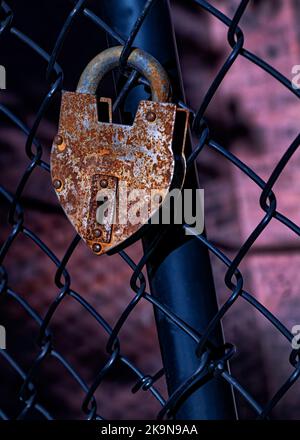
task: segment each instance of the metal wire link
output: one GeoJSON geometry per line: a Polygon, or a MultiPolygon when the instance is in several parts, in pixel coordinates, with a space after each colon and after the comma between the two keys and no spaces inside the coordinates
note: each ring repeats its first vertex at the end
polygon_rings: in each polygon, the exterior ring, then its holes
{"type": "MultiPolygon", "coordinates": [[[[25,149],[28,159],[26,168],[13,194],[1,185],[0,194],[4,206],[9,205],[8,220],[10,230],[0,250],[1,277],[0,298],[2,302],[13,301],[27,313],[27,319],[33,321],[39,330],[36,355],[29,369],[25,371],[6,349],[0,351],[1,357],[22,380],[19,396],[22,407],[16,419],[34,418],[36,413],[47,419],[53,419],[52,415],[39,402],[39,388],[36,380],[42,365],[52,358],[59,362],[85,395],[82,404],[83,418],[101,420],[95,394],[116,364],[120,364],[136,377],[136,384],[132,389],[133,393],[149,392],[162,406],[157,418],[174,417],[185,396],[191,389],[200,388],[217,376],[231,385],[253,409],[259,418],[267,418],[300,376],[299,350],[292,350],[289,361],[293,371],[269,402],[257,402],[251,393],[224,368],[225,362],[235,355],[235,347],[227,342],[223,347],[214,347],[209,338],[220,321],[239,299],[243,299],[262,315],[291,343],[293,335],[280,321],[251,294],[243,289],[244,280],[240,267],[243,260],[262,233],[272,221],[277,220],[299,236],[300,228],[293,221],[278,211],[274,186],[300,144],[300,133],[285,151],[266,182],[247,165],[213,139],[213,135],[204,117],[206,111],[222,82],[239,57],[243,57],[274,78],[300,99],[300,92],[292,87],[291,82],[273,67],[245,48],[245,37],[239,25],[250,0],[241,0],[231,20],[206,0],[190,0],[228,27],[227,37],[231,52],[212,82],[198,110],[190,109],[193,119],[192,129],[198,137],[198,142],[187,161],[189,167],[205,149],[211,149],[230,162],[261,189],[259,204],[263,211],[262,218],[232,260],[202,234],[196,238],[228,268],[223,282],[232,292],[217,314],[201,334],[146,291],[146,280],[142,271],[159,239],[155,243],[152,250],[136,264],[124,250],[119,255],[132,271],[130,284],[133,291],[133,297],[117,321],[113,329],[98,311],[82,296],[71,288],[71,274],[68,269],[68,262],[80,242],[80,238],[76,234],[61,261],[37,234],[26,226],[22,198],[29,181],[34,178],[35,171],[39,168],[49,173],[49,164],[43,160],[44,148],[37,135],[38,130],[46,111],[63,88],[63,71],[58,62],[67,34],[76,24],[76,18],[81,15],[95,24],[101,32],[105,32],[118,43],[124,44],[120,65],[122,72],[126,67],[126,62],[132,49],[135,37],[155,0],[145,1],[145,6],[126,41],[91,10],[86,7],[86,0],[75,1],[55,43],[52,53],[47,53],[36,43],[14,26],[13,12],[6,1],[0,1],[0,40],[4,41],[8,34],[21,41],[27,49],[45,61],[45,75],[49,85],[47,93],[41,103],[30,128],[5,105],[0,104],[0,114],[2,118],[8,120],[27,137],[25,149]],[[198,369],[165,401],[155,385],[164,373],[162,369],[155,374],[144,373],[123,353],[118,335],[132,312],[140,301],[147,301],[164,314],[177,326],[197,343],[198,369]],[[66,358],[55,349],[50,325],[58,309],[64,306],[65,298],[72,298],[107,334],[106,359],[91,383],[87,384],[66,358]],[[5,268],[5,261],[14,242],[21,235],[25,236],[41,250],[57,268],[54,281],[58,293],[43,319],[24,298],[21,292],[16,292],[10,285],[10,277],[5,268]]],[[[131,72],[128,80],[116,101],[118,107],[132,86],[140,80],[136,72],[131,72]]],[[[5,408],[0,410],[0,419],[11,419],[5,408]]],[[[188,224],[182,227],[189,229],[188,224]]],[[[179,103],[183,107],[187,106],[183,103],[179,103]]]]}

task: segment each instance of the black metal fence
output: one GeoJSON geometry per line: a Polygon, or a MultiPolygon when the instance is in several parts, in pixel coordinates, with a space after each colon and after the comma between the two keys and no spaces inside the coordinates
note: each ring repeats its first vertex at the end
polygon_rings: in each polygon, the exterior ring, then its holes
{"type": "MultiPolygon", "coordinates": [[[[14,301],[26,311],[29,320],[33,320],[39,327],[38,350],[30,368],[24,371],[16,358],[11,356],[9,350],[0,350],[0,356],[16,373],[23,382],[18,396],[22,405],[17,415],[9,415],[5,407],[0,409],[0,418],[30,419],[38,417],[53,419],[46,407],[40,403],[38,374],[41,367],[53,357],[62,365],[86,395],[81,405],[83,416],[88,419],[103,419],[94,394],[114,368],[118,367],[129,370],[136,378],[136,384],[132,391],[140,393],[140,399],[144,399],[142,393],[151,393],[161,406],[158,418],[175,417],[185,398],[211,381],[220,380],[229,383],[255,411],[258,418],[269,418],[273,409],[286,394],[300,376],[299,352],[291,349],[290,358],[281,360],[291,364],[293,371],[269,402],[257,402],[250,389],[246,389],[226,370],[226,362],[235,356],[235,347],[229,343],[217,347],[211,342],[210,337],[226,313],[239,301],[246,301],[260,313],[283,335],[290,347],[293,336],[285,326],[250,293],[243,289],[243,275],[240,270],[241,263],[258,238],[271,222],[278,221],[298,236],[300,228],[277,210],[276,196],[272,189],[300,143],[300,134],[294,140],[270,174],[269,180],[265,181],[233,154],[214,140],[204,117],[205,112],[223,80],[237,59],[243,57],[274,78],[292,93],[300,98],[300,92],[292,87],[291,82],[273,67],[246,49],[244,34],[239,24],[246,11],[250,0],[244,0],[240,2],[232,18],[226,16],[209,2],[202,0],[191,0],[191,4],[198,5],[221,22],[228,28],[228,45],[232,49],[224,64],[213,81],[197,111],[190,109],[192,118],[191,127],[198,140],[186,162],[191,166],[204,149],[214,149],[225,161],[229,161],[257,185],[261,192],[258,202],[262,210],[262,218],[234,257],[230,259],[203,235],[196,236],[198,240],[227,267],[224,283],[232,292],[206,328],[193,328],[170,309],[146,291],[146,282],[143,270],[148,260],[144,256],[140,262],[134,262],[125,251],[120,252],[121,257],[133,272],[130,284],[134,294],[132,300],[123,312],[115,326],[111,328],[99,311],[90,304],[87,298],[72,289],[68,263],[80,240],[78,236],[74,238],[63,258],[59,259],[38,235],[26,226],[25,214],[22,198],[25,189],[39,168],[49,173],[49,164],[43,160],[44,147],[36,134],[47,110],[63,87],[64,73],[58,62],[68,31],[75,25],[77,16],[83,15],[118,44],[125,44],[121,64],[126,67],[126,61],[144,19],[151,9],[154,0],[148,0],[127,40],[120,36],[117,29],[113,29],[89,8],[86,0],[79,0],[70,7],[70,14],[61,29],[52,53],[48,53],[14,25],[14,12],[7,1],[0,1],[0,45],[4,44],[8,34],[21,41],[30,56],[30,51],[43,59],[49,86],[48,91],[40,105],[34,121],[29,128],[7,105],[0,104],[1,119],[8,120],[27,136],[25,151],[28,158],[28,163],[14,192],[10,193],[4,185],[0,187],[1,198],[5,207],[9,205],[8,212],[9,233],[1,248],[1,305],[8,301],[14,301]],[[198,369],[165,400],[156,387],[156,382],[165,374],[163,369],[152,375],[143,372],[124,354],[118,336],[123,326],[139,301],[148,301],[161,313],[167,316],[169,321],[197,343],[196,351],[199,361],[198,369]],[[107,334],[107,359],[90,383],[86,383],[65,356],[57,352],[50,324],[58,310],[62,308],[67,298],[73,298],[107,334]],[[20,236],[24,236],[36,244],[57,268],[54,281],[57,293],[45,316],[41,317],[22,295],[12,289],[5,264],[14,243],[20,236]]],[[[138,78],[133,74],[128,78],[132,82],[138,78]]]]}

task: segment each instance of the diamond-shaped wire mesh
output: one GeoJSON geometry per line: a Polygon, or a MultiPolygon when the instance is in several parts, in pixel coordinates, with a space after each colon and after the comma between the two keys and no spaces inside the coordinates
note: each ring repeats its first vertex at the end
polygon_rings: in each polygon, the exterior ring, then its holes
{"type": "MultiPolygon", "coordinates": [[[[90,274],[98,272],[99,282],[110,284],[120,271],[134,271],[137,266],[138,250],[132,258],[123,250],[119,256],[110,257],[112,262],[104,273],[101,269],[101,260],[94,256],[93,270],[76,257],[76,252],[81,245],[79,237],[58,232],[64,220],[61,216],[53,220],[53,213],[60,213],[50,188],[48,156],[50,151],[38,134],[51,105],[56,105],[64,84],[64,70],[59,63],[66,55],[63,51],[68,33],[76,29],[79,17],[83,17],[102,34],[106,33],[117,43],[126,45],[122,62],[126,66],[126,59],[134,42],[134,37],[152,5],[152,0],[147,1],[133,32],[126,40],[87,7],[87,0],[80,0],[73,3],[65,20],[61,20],[61,29],[51,54],[45,51],[15,24],[14,11],[6,1],[1,1],[0,24],[0,38],[1,46],[16,40],[21,43],[19,50],[26,51],[29,61],[31,56],[41,59],[40,81],[44,82],[47,74],[47,88],[43,98],[36,105],[35,117],[22,120],[22,113],[13,102],[0,103],[1,120],[6,124],[1,140],[4,144],[12,126],[25,141],[26,166],[22,157],[10,171],[15,187],[0,186],[1,201],[9,221],[1,220],[6,237],[1,248],[1,306],[4,317],[7,310],[7,327],[21,327],[12,333],[20,340],[18,350],[1,350],[1,381],[10,401],[0,409],[0,418],[5,419],[53,418],[47,404],[52,393],[51,382],[55,382],[56,376],[62,376],[67,383],[65,390],[75,392],[80,397],[82,416],[88,419],[101,419],[105,417],[102,411],[101,393],[104,389],[116,408],[119,404],[119,387],[123,376],[130,377],[133,392],[137,394],[142,406],[154,408],[149,403],[151,399],[156,399],[158,417],[173,417],[179,397],[187,391],[188,384],[182,388],[180,395],[172,395],[167,398],[162,382],[163,370],[159,368],[155,374],[142,371],[136,362],[135,347],[130,346],[131,332],[127,330],[127,342],[121,344],[119,339],[125,325],[130,328],[132,313],[146,301],[169,315],[170,319],[198,343],[201,368],[198,372],[200,386],[217,376],[232,385],[236,394],[246,401],[259,418],[266,418],[289,391],[300,375],[298,352],[290,347],[293,335],[254,295],[244,290],[244,280],[241,266],[252,247],[272,222],[279,222],[297,236],[300,230],[296,224],[278,210],[274,187],[300,144],[300,134],[292,141],[265,181],[248,165],[214,139],[214,135],[204,116],[220,86],[238,60],[242,58],[276,80],[298,99],[300,92],[293,87],[290,81],[272,66],[246,48],[247,40],[240,25],[241,19],[246,16],[249,0],[240,1],[230,18],[214,6],[214,2],[191,0],[190,5],[195,7],[195,14],[204,11],[226,26],[229,52],[226,60],[212,82],[198,109],[191,109],[192,128],[197,142],[187,162],[191,164],[207,149],[214,150],[225,162],[229,162],[257,186],[260,192],[258,203],[262,211],[261,219],[233,258],[229,258],[217,245],[202,235],[197,237],[226,268],[224,283],[231,293],[206,329],[192,329],[148,293],[142,267],[129,286],[120,286],[119,296],[126,290],[125,300],[133,295],[125,307],[123,299],[118,306],[118,316],[105,316],[107,297],[96,300],[90,291],[90,274]],[[235,348],[228,343],[222,356],[212,362],[206,343],[215,327],[238,302],[244,300],[265,318],[284,337],[291,352],[289,360],[282,358],[280,362],[290,362],[292,371],[268,402],[258,402],[253,391],[247,388],[223,368],[225,360],[230,359],[234,362],[235,348]],[[30,290],[30,281],[22,282],[14,268],[17,263],[31,267],[30,277],[35,277],[35,282],[41,276],[46,264],[53,272],[48,282],[52,290],[51,299],[45,296],[42,304],[22,291],[25,286],[30,290]],[[53,230],[53,236],[46,236],[30,226],[37,209],[43,213],[44,221],[50,224],[48,231],[53,230]],[[59,328],[68,341],[66,354],[59,351],[60,335],[52,330],[63,308],[69,308],[59,328]],[[85,338],[98,338],[99,346],[106,347],[106,357],[97,353],[86,353],[84,349],[85,338]],[[73,326],[72,313],[76,308],[82,309],[82,326],[72,339],[73,326]],[[84,376],[75,368],[77,355],[81,357],[85,366],[84,376]],[[80,279],[84,292],[73,291],[73,279],[80,279]],[[30,247],[35,247],[32,253],[36,269],[32,270],[32,261],[27,259],[26,249],[30,247]],[[6,377],[14,375],[14,389],[5,389],[6,377]],[[39,201],[29,198],[25,192],[31,185],[39,201]],[[61,245],[66,239],[71,242],[62,254],[61,245]],[[28,353],[24,362],[20,363],[20,352],[28,353]],[[22,334],[22,326],[26,327],[26,338],[22,334]],[[17,285],[17,290],[11,282],[12,278],[17,285]],[[108,321],[117,323],[112,327],[108,321]],[[58,258],[55,249],[62,255],[58,258]]],[[[60,406],[64,409],[71,403],[65,395],[60,395],[60,406]]],[[[39,298],[49,286],[38,285],[39,298]]],[[[41,9],[40,13],[45,27],[50,26],[41,9]]],[[[122,417],[121,403],[118,416],[122,417]]],[[[146,336],[143,342],[147,348],[146,336]]]]}

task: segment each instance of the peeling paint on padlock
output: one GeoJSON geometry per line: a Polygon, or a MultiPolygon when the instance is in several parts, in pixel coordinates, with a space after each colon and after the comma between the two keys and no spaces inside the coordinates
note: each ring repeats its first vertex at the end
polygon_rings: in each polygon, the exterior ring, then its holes
{"type": "MultiPolygon", "coordinates": [[[[99,122],[97,110],[97,97],[90,93],[83,93],[79,86],[80,92],[64,92],[62,98],[59,129],[53,144],[51,156],[51,171],[53,185],[63,209],[77,231],[95,254],[100,255],[114,248],[135,234],[142,225],[129,222],[114,222],[115,217],[118,218],[120,209],[118,198],[122,186],[125,182],[128,193],[136,189],[159,193],[161,205],[175,181],[178,188],[182,185],[185,171],[183,153],[187,128],[188,112],[185,112],[185,121],[180,140],[181,150],[175,153],[182,160],[181,174],[175,176],[175,160],[172,148],[177,116],[181,111],[175,104],[165,102],[141,101],[132,126],[113,124],[111,120],[111,99],[102,97],[101,102],[106,102],[109,109],[109,122],[99,122]],[[100,222],[97,216],[99,209],[99,192],[105,189],[112,191],[114,196],[108,204],[110,208],[108,216],[100,222]]],[[[140,209],[147,209],[147,221],[155,212],[147,198],[140,209]]],[[[127,205],[128,211],[132,207],[133,201],[128,201],[127,205]]],[[[94,76],[99,77],[94,70],[94,76]]]]}

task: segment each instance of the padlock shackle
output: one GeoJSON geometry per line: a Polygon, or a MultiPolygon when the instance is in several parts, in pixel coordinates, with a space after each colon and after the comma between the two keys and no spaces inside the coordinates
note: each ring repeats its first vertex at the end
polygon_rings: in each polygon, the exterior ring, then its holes
{"type": "MultiPolygon", "coordinates": [[[[136,70],[149,81],[152,95],[152,100],[156,102],[168,102],[170,99],[170,84],[168,76],[166,72],[159,62],[151,55],[144,51],[136,47],[131,53],[127,61],[128,66],[136,70]]],[[[108,72],[119,66],[120,59],[123,48],[123,46],[115,46],[117,47],[112,47],[100,53],[87,65],[80,78],[77,88],[77,92],[80,93],[96,94],[97,89],[101,81],[108,72]]]]}

